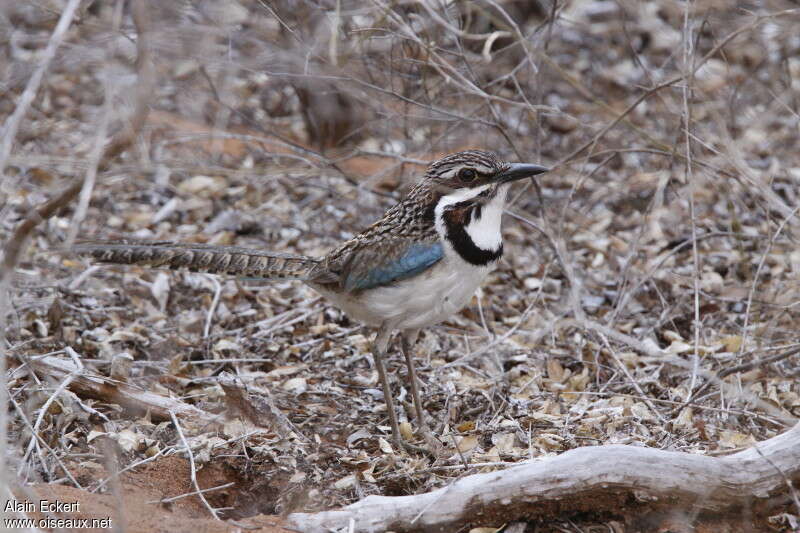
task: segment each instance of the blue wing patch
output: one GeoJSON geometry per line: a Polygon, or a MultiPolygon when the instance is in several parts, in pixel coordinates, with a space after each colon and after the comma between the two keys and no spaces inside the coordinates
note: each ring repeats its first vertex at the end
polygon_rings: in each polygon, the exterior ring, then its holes
{"type": "Polygon", "coordinates": [[[384,263],[376,266],[360,275],[349,275],[344,282],[344,287],[346,291],[369,289],[385,285],[411,277],[424,271],[442,259],[444,252],[440,242],[433,243],[416,243],[408,247],[403,254],[384,263]]]}

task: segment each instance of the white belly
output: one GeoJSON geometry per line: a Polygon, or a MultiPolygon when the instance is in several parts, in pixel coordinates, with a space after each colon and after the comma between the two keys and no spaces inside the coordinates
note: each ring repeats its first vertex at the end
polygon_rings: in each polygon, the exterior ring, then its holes
{"type": "Polygon", "coordinates": [[[444,320],[464,307],[470,300],[476,290],[495,265],[476,267],[447,254],[445,258],[429,270],[412,279],[400,281],[392,285],[364,291],[356,295],[326,290],[322,287],[312,287],[332,301],[350,317],[371,325],[392,324],[392,329],[415,329],[432,325],[444,320]]]}
{"type": "MultiPolygon", "coordinates": [[[[444,197],[436,207],[436,228],[444,248],[444,257],[429,270],[413,278],[395,283],[389,286],[366,290],[356,294],[332,291],[312,284],[313,288],[329,299],[352,318],[373,325],[389,324],[392,329],[417,329],[441,322],[464,307],[485,278],[495,268],[496,260],[481,267],[465,261],[454,249],[446,237],[442,214],[446,206],[460,202],[481,192],[486,187],[467,191],[463,190],[444,197]]],[[[474,244],[483,250],[497,250],[503,244],[500,229],[504,202],[508,186],[502,184],[492,199],[483,206],[482,215],[478,220],[473,220],[464,228],[474,244]]]]}

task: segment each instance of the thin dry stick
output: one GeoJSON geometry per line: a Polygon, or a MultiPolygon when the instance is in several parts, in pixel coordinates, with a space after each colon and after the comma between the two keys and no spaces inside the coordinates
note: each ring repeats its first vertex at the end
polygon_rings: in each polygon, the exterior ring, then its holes
{"type": "MultiPolygon", "coordinates": [[[[152,456],[130,464],[124,468],[123,468],[116,474],[120,475],[147,463],[154,461],[163,455],[170,455],[176,452],[178,447],[176,446],[171,446],[159,450],[159,451],[152,456]]],[[[220,444],[224,446],[229,444],[238,440],[244,440],[257,433],[257,431],[252,431],[230,439],[220,444]]],[[[95,493],[104,487],[108,483],[113,479],[109,477],[102,481],[89,492],[95,493]]]]}
{"type": "MultiPolygon", "coordinates": [[[[129,147],[143,127],[149,110],[148,102],[152,92],[155,80],[152,58],[152,48],[149,41],[150,22],[147,7],[147,0],[136,0],[132,5],[132,16],[137,29],[138,38],[137,45],[137,73],[138,77],[136,109],[130,124],[114,136],[104,152],[99,165],[99,170],[106,170],[115,157],[129,147]]],[[[30,212],[14,231],[3,248],[3,260],[0,266],[0,294],[4,293],[5,283],[17,262],[27,240],[32,231],[40,222],[53,216],[57,211],[71,202],[83,187],[83,183],[77,181],[56,196],[30,212]]],[[[0,343],[5,330],[4,321],[5,313],[0,312],[0,343]]],[[[0,172],[4,168],[0,164],[0,172]]],[[[0,297],[0,302],[6,301],[0,297]]]]}
{"type": "Polygon", "coordinates": [[[777,471],[784,481],[789,491],[798,514],[800,514],[800,497],[797,490],[794,486],[792,481],[780,467],[774,463],[774,461],[765,455],[758,445],[757,443],[754,448],[758,455],[767,462],[777,471]]]}
{"type": "Polygon", "coordinates": [[[462,462],[462,466],[465,472],[470,471],[470,466],[467,461],[460,447],[458,442],[456,440],[454,433],[450,433],[449,437],[450,436],[454,446],[462,462]]]}
{"type": "MultiPolygon", "coordinates": [[[[154,461],[163,455],[166,455],[168,451],[173,451],[173,447],[169,447],[159,450],[153,455],[145,459],[133,463],[119,470],[116,474],[117,476],[144,464],[154,461]]],[[[95,493],[101,489],[107,484],[112,481],[112,477],[108,477],[99,483],[97,486],[90,490],[90,493],[95,493]]]]}
{"type": "Polygon", "coordinates": [[[64,392],[81,371],[77,369],[71,373],[62,381],[54,392],[48,398],[39,410],[39,413],[33,427],[33,433],[26,452],[23,457],[23,462],[27,461],[30,454],[37,442],[36,437],[37,436],[45,415],[48,411],[54,400],[63,392],[64,392]]]}
{"type": "Polygon", "coordinates": [[[223,489],[235,485],[235,482],[230,482],[225,484],[200,490],[201,491],[195,491],[178,495],[173,497],[160,499],[146,502],[152,504],[163,503],[171,503],[178,500],[191,496],[223,489]]]}
{"type": "Polygon", "coordinates": [[[128,521],[128,517],[125,511],[126,501],[120,475],[120,463],[111,440],[106,439],[99,442],[99,450],[103,456],[103,464],[106,470],[109,474],[109,489],[110,495],[113,500],[115,530],[120,533],[128,531],[127,525],[128,521]]]}
{"type": "MultiPolygon", "coordinates": [[[[725,368],[716,373],[716,377],[721,380],[728,376],[736,373],[745,372],[760,366],[777,362],[788,358],[800,353],[800,345],[778,353],[774,355],[761,358],[756,358],[744,363],[731,367],[725,368]]],[[[715,382],[711,380],[708,380],[694,392],[693,396],[684,404],[687,404],[698,397],[715,382]]]]}
{"type": "Polygon", "coordinates": [[[54,449],[50,447],[47,443],[38,433],[33,431],[33,426],[22,408],[19,404],[13,397],[9,397],[9,401],[14,408],[23,424],[37,439],[37,453],[40,457],[40,461],[45,464],[44,460],[41,453],[41,447],[44,447],[51,455],[61,468],[65,475],[73,484],[76,488],[83,488],[68,469],[54,449]]]}
{"type": "Polygon", "coordinates": [[[446,363],[437,369],[437,373],[454,366],[463,365],[477,357],[485,353],[495,346],[501,344],[512,335],[516,332],[519,327],[527,321],[528,315],[539,301],[542,293],[542,288],[540,285],[536,298],[532,300],[520,316],[516,323],[506,332],[502,335],[493,339],[491,342],[477,350],[466,354],[453,361],[446,363]]]}
{"type": "MultiPolygon", "coordinates": [[[[31,211],[17,227],[5,244],[3,250],[3,260],[0,266],[0,291],[4,291],[3,283],[7,281],[17,262],[27,240],[34,228],[42,221],[51,217],[60,209],[70,203],[81,189],[82,183],[75,183],[59,194],[31,211]]],[[[0,312],[0,336],[5,330],[3,322],[5,314],[0,312]]],[[[5,301],[1,297],[0,301],[5,301]]]]}
{"type": "Polygon", "coordinates": [[[649,398],[644,392],[640,385],[629,371],[627,367],[617,356],[613,348],[604,334],[598,333],[610,355],[616,364],[625,375],[630,383],[643,399],[645,403],[662,424],[666,424],[666,421],[649,398]]]}
{"type": "Polygon", "coordinates": [[[0,178],[0,186],[2,186],[5,180],[4,172],[10,152],[20,124],[37,93],[45,73],[55,55],[56,51],[60,45],[78,7],[81,0],[70,0],[64,8],[43,55],[42,60],[29,80],[20,98],[14,111],[7,119],[2,130],[2,141],[0,141],[0,178]]]}
{"type": "MultiPolygon", "coordinates": [[[[798,9],[790,9],[775,13],[756,17],[754,21],[731,32],[697,62],[689,73],[676,76],[646,91],[641,95],[611,122],[589,140],[565,157],[562,158],[552,166],[558,167],[574,159],[596,143],[645,100],[657,92],[686,79],[687,75],[694,75],[708,60],[714,57],[735,38],[742,34],[754,29],[759,25],[771,19],[786,15],[799,13],[798,9]]],[[[665,151],[669,151],[668,147],[662,147],[665,151]]]]}
{"type": "Polygon", "coordinates": [[[690,103],[692,86],[696,69],[688,67],[695,58],[690,23],[691,0],[688,0],[685,5],[684,16],[684,48],[683,52],[684,67],[689,70],[682,91],[685,149],[686,155],[685,174],[689,187],[689,204],[692,238],[693,276],[694,308],[694,350],[692,356],[692,373],[686,396],[687,402],[691,397],[696,383],[699,366],[699,348],[701,328],[702,324],[700,318],[700,268],[699,253],[697,243],[697,232],[696,215],[694,198],[696,185],[692,162],[691,135],[691,125],[692,119],[690,103]]]}
{"type": "MultiPolygon", "coordinates": [[[[42,446],[45,446],[49,452],[53,454],[53,457],[59,458],[48,445],[44,441],[39,434],[33,431],[33,426],[25,413],[14,398],[15,397],[9,395],[9,402],[13,405],[23,424],[36,438],[36,454],[39,458],[39,462],[42,466],[42,470],[49,476],[53,476],[49,469],[42,453],[42,446]]],[[[26,472],[25,475],[27,481],[27,476],[30,471],[29,463],[26,460],[23,464],[26,472]]]]}
{"type": "MultiPolygon", "coordinates": [[[[607,336],[640,352],[659,361],[671,364],[680,368],[688,368],[687,364],[683,359],[664,353],[654,345],[650,345],[631,336],[613,329],[588,318],[581,320],[568,320],[561,322],[564,327],[573,324],[580,328],[594,331],[599,334],[607,336]]],[[[795,423],[798,418],[760,398],[750,391],[739,391],[739,395],[745,397],[751,402],[785,423],[795,423]]],[[[715,372],[698,369],[698,374],[704,378],[717,384],[722,388],[729,387],[715,372]]]]}
{"type": "Polygon", "coordinates": [[[64,379],[69,375],[74,375],[70,385],[71,390],[82,397],[97,398],[131,409],[137,412],[150,412],[150,416],[155,420],[169,419],[169,413],[173,412],[192,420],[207,420],[212,419],[213,415],[181,400],[150,392],[126,383],[119,382],[107,377],[85,371],[77,371],[76,366],[68,360],[50,356],[39,356],[30,359],[29,364],[38,371],[57,378],[64,379]]]}
{"type": "MultiPolygon", "coordinates": [[[[136,0],[132,5],[132,13],[139,37],[138,42],[137,70],[139,78],[137,89],[137,108],[130,126],[117,134],[106,148],[99,165],[102,170],[106,169],[112,160],[130,145],[144,125],[148,109],[147,102],[150,97],[154,83],[151,48],[146,35],[150,28],[146,0],[136,0]]],[[[82,189],[83,183],[76,182],[54,197],[30,212],[14,231],[3,247],[3,257],[0,266],[0,351],[5,349],[6,316],[7,284],[31,233],[40,222],[51,217],[63,207],[69,204],[82,189]]],[[[63,12],[45,52],[45,59],[31,78],[16,109],[4,126],[2,143],[0,147],[0,178],[3,173],[20,121],[25,114],[36,93],[42,78],[81,0],[70,0],[63,12]]],[[[0,409],[0,458],[4,457],[7,443],[7,409],[0,409]]],[[[0,358],[0,405],[6,405],[6,357],[4,352],[0,358]]],[[[4,460],[0,460],[0,485],[6,483],[7,477],[4,460]]]]}
{"type": "Polygon", "coordinates": [[[210,280],[214,286],[214,295],[208,310],[203,332],[203,339],[208,339],[210,333],[213,317],[219,302],[221,294],[221,285],[216,276],[210,275],[206,275],[206,278],[210,280]]]}
{"type": "Polygon", "coordinates": [[[790,349],[768,357],[758,358],[736,366],[723,369],[718,373],[718,377],[721,379],[735,373],[745,372],[762,365],[773,363],[783,360],[800,353],[800,347],[797,347],[790,349]]]}
{"type": "Polygon", "coordinates": [[[131,146],[146,122],[149,112],[149,103],[155,87],[155,80],[154,47],[151,41],[152,23],[148,6],[150,0],[135,0],[131,5],[131,13],[137,32],[137,58],[136,62],[137,78],[135,107],[129,124],[115,135],[107,146],[100,164],[100,170],[106,170],[113,159],[131,146]]]}
{"type": "Polygon", "coordinates": [[[751,308],[757,284],[768,255],[773,245],[786,225],[797,213],[800,209],[800,204],[788,214],[780,224],[774,233],[770,238],[758,264],[748,296],[744,314],[744,322],[742,328],[742,341],[740,347],[740,353],[744,351],[747,338],[749,321],[751,308]]]}
{"type": "MultiPolygon", "coordinates": [[[[106,137],[109,123],[111,119],[112,101],[114,97],[112,84],[109,77],[105,79],[104,88],[105,96],[94,142],[88,157],[89,164],[77,205],[65,242],[67,248],[71,247],[80,229],[81,224],[86,215],[97,175],[98,168],[103,154],[103,147],[106,137]]],[[[123,2],[117,0],[112,28],[112,33],[118,33],[121,26],[123,2]]],[[[106,52],[106,61],[108,62],[115,50],[111,49],[106,52]]]]}
{"type": "Polygon", "coordinates": [[[452,25],[443,18],[425,1],[418,1],[417,4],[423,8],[428,14],[432,20],[446,29],[448,34],[457,35],[463,39],[480,41],[484,40],[488,41],[490,39],[494,40],[500,37],[512,37],[511,33],[507,31],[495,31],[491,33],[476,34],[465,31],[452,25]]]}
{"type": "Polygon", "coordinates": [[[109,101],[112,96],[107,93],[106,97],[107,101],[104,105],[104,111],[99,125],[95,143],[89,156],[89,168],[82,185],[78,205],[72,218],[69,231],[65,243],[65,247],[71,247],[80,229],[81,224],[86,215],[91,197],[92,192],[94,188],[102,148],[105,138],[110,117],[111,106],[109,101]]]}
{"type": "Polygon", "coordinates": [[[6,470],[6,456],[8,424],[8,413],[5,407],[8,401],[6,365],[7,356],[6,350],[6,329],[7,303],[11,300],[7,296],[8,289],[7,285],[24,244],[35,226],[39,221],[52,215],[63,205],[69,202],[81,188],[75,184],[56,199],[52,200],[30,214],[17,228],[3,249],[3,259],[0,265],[0,406],[4,406],[0,410],[0,487],[8,484],[8,474],[6,470]]]}
{"type": "Polygon", "coordinates": [[[171,411],[170,412],[172,422],[178,433],[180,439],[186,450],[190,464],[190,478],[198,496],[209,511],[216,520],[220,520],[214,508],[210,505],[198,484],[196,476],[196,467],[193,453],[184,435],[181,427],[175,414],[171,411]]]}

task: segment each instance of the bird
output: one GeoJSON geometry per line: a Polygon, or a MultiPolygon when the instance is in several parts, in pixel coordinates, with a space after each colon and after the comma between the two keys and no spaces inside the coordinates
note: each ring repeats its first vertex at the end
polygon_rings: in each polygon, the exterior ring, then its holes
{"type": "Polygon", "coordinates": [[[351,318],[378,328],[370,349],[382,388],[393,441],[398,447],[420,450],[402,438],[384,360],[392,335],[399,331],[401,349],[407,367],[417,426],[427,432],[412,350],[421,329],[442,322],[465,306],[483,281],[496,266],[503,253],[501,222],[508,192],[513,182],[548,172],[548,168],[537,164],[506,162],[489,150],[467,150],[447,155],[432,162],[414,187],[373,224],[320,258],[231,246],[221,246],[160,241],[85,241],[74,244],[73,250],[100,263],[133,264],[159,268],[169,268],[268,280],[299,280],[323,296],[351,318]]]}

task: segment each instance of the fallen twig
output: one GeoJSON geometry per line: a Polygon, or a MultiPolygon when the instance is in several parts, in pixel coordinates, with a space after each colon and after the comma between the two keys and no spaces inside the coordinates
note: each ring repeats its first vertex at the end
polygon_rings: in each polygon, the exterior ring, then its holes
{"type": "Polygon", "coordinates": [[[106,377],[95,374],[85,370],[81,371],[72,361],[50,356],[45,356],[40,358],[32,358],[29,362],[34,369],[57,380],[63,380],[72,375],[68,388],[80,396],[92,398],[118,404],[125,408],[140,413],[150,412],[151,419],[160,421],[171,420],[171,411],[182,418],[206,422],[214,417],[214,415],[177,399],[167,397],[143,390],[126,383],[118,382],[106,377]]]}
{"type": "Polygon", "coordinates": [[[210,505],[205,496],[197,481],[196,472],[196,466],[193,452],[184,435],[175,413],[170,411],[170,417],[172,422],[178,433],[180,439],[186,451],[190,464],[190,478],[195,490],[194,494],[197,494],[198,496],[214,518],[219,520],[216,510],[210,505]]]}

